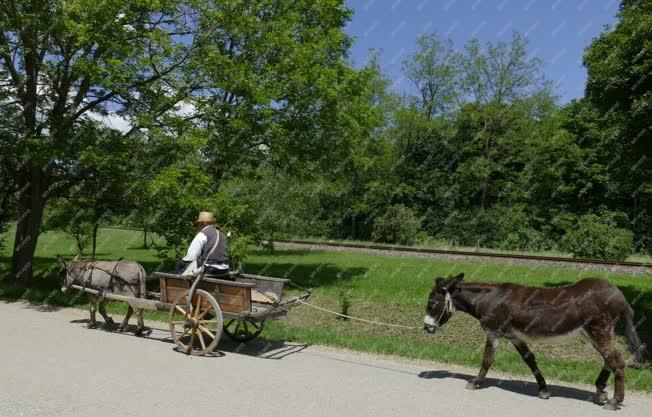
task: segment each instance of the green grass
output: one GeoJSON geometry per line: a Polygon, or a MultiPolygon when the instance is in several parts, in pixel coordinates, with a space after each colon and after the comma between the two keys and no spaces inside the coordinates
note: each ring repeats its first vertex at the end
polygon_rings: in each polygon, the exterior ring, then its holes
{"type": "MultiPolygon", "coordinates": [[[[426,298],[435,277],[464,271],[468,280],[486,282],[491,281],[512,282],[535,286],[553,286],[566,284],[587,276],[602,277],[617,285],[631,302],[640,317],[652,315],[652,281],[648,275],[629,275],[620,273],[579,271],[568,267],[504,264],[374,255],[360,253],[295,250],[277,250],[273,254],[253,248],[247,261],[246,272],[290,278],[301,286],[314,288],[311,303],[338,311],[340,292],[347,291],[351,300],[350,314],[374,320],[419,327],[423,315],[426,298]]],[[[343,347],[356,350],[466,365],[476,367],[481,363],[484,335],[476,320],[462,313],[457,314],[437,335],[431,336],[422,332],[380,327],[351,321],[344,322],[332,316],[305,306],[299,306],[286,317],[269,323],[262,336],[266,338],[343,347]]],[[[75,251],[74,241],[60,232],[50,232],[41,236],[34,265],[38,275],[28,291],[0,281],[0,290],[5,298],[21,298],[34,302],[85,307],[82,298],[60,294],[54,258],[58,253],[71,258],[75,251]]],[[[593,383],[601,367],[601,360],[592,347],[580,338],[566,345],[533,345],[532,349],[537,357],[544,375],[550,378],[574,382],[593,383]]],[[[171,265],[161,265],[152,249],[142,249],[142,233],[113,229],[101,229],[98,244],[98,256],[106,260],[122,257],[139,261],[150,272],[156,269],[168,269],[171,265]]],[[[512,347],[502,342],[493,369],[528,376],[529,371],[512,347]]],[[[652,393],[652,370],[627,369],[628,388],[652,393]]],[[[651,346],[652,320],[645,320],[641,329],[641,337],[651,346]]],[[[112,303],[107,309],[112,313],[125,313],[126,307],[121,303],[112,303]]],[[[147,312],[146,318],[167,321],[167,313],[147,312]]],[[[5,253],[0,267],[7,269],[10,258],[5,253]]],[[[619,348],[624,351],[623,337],[618,336],[619,348]]],[[[156,289],[157,281],[150,281],[150,289],[156,289]]]]}
{"type": "MultiPolygon", "coordinates": [[[[503,254],[546,256],[568,258],[574,257],[571,253],[554,250],[541,251],[537,252],[533,251],[509,250],[480,247],[460,246],[454,245],[449,242],[435,239],[415,243],[411,245],[399,245],[380,242],[374,242],[359,240],[335,239],[331,239],[316,237],[297,237],[287,236],[286,238],[290,240],[295,240],[310,243],[343,244],[370,245],[392,248],[403,248],[424,249],[447,250],[470,252],[477,252],[503,254]]],[[[625,260],[631,262],[645,262],[652,263],[652,256],[645,254],[632,254],[625,260]]]]}

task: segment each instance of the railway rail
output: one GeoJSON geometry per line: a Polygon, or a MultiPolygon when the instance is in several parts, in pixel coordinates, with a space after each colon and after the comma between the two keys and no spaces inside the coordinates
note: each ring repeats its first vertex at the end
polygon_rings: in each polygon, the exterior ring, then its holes
{"type": "Polygon", "coordinates": [[[586,269],[607,269],[652,274],[652,263],[602,260],[594,259],[573,258],[533,255],[512,254],[484,252],[432,249],[424,248],[413,248],[402,246],[389,246],[373,244],[339,243],[328,243],[294,240],[275,239],[273,243],[288,246],[318,249],[349,249],[358,251],[377,252],[392,254],[402,253],[420,255],[432,255],[440,258],[444,257],[474,259],[492,259],[498,261],[517,261],[523,263],[537,263],[574,266],[586,269]]]}

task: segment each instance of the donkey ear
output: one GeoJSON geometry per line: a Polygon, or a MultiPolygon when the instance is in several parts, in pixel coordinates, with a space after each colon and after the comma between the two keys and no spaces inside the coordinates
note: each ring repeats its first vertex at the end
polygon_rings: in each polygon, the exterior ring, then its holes
{"type": "Polygon", "coordinates": [[[66,265],[65,260],[62,256],[58,255],[57,256],[57,262],[65,268],[66,265]]]}
{"type": "Polygon", "coordinates": [[[435,281],[435,284],[438,288],[444,280],[443,278],[439,277],[437,277],[435,281]]]}
{"type": "Polygon", "coordinates": [[[79,254],[77,254],[73,260],[76,261],[80,260],[79,259],[79,254]]]}
{"type": "Polygon", "coordinates": [[[456,276],[452,277],[449,282],[449,286],[451,286],[451,287],[456,285],[464,279],[464,273],[461,273],[456,276]]]}

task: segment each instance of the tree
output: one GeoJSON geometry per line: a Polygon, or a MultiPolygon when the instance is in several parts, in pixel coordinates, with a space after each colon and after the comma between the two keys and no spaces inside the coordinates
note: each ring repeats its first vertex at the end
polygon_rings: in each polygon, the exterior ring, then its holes
{"type": "Polygon", "coordinates": [[[27,285],[32,277],[32,259],[37,243],[42,216],[47,199],[79,182],[79,153],[95,145],[87,130],[93,123],[92,118],[104,114],[118,114],[129,118],[133,121],[127,135],[137,132],[140,124],[136,116],[146,125],[143,112],[157,114],[169,109],[168,94],[160,94],[164,87],[174,93],[184,90],[178,81],[179,71],[195,47],[196,15],[189,6],[194,2],[134,0],[23,0],[9,0],[0,11],[0,46],[1,90],[3,113],[12,112],[17,115],[12,126],[2,125],[2,162],[22,192],[18,200],[18,221],[12,264],[12,276],[27,285]],[[155,89],[159,94],[150,94],[155,89]]]}
{"type": "Polygon", "coordinates": [[[306,160],[321,161],[322,167],[332,163],[331,155],[348,140],[350,128],[355,128],[357,120],[348,114],[355,110],[359,87],[364,78],[344,61],[351,41],[343,30],[352,12],[343,7],[343,0],[276,2],[255,2],[234,0],[213,3],[200,27],[218,28],[201,46],[191,65],[191,69],[203,82],[202,92],[192,97],[198,134],[206,137],[206,145],[203,151],[209,167],[208,172],[219,185],[223,175],[231,169],[257,165],[264,160],[287,169],[304,170],[306,160]]]}
{"type": "Polygon", "coordinates": [[[652,248],[652,241],[649,237],[652,226],[648,209],[652,200],[652,188],[649,183],[652,173],[652,164],[650,160],[650,143],[652,139],[652,76],[652,49],[649,44],[652,37],[652,0],[624,1],[618,14],[617,25],[597,38],[586,50],[583,61],[588,71],[586,90],[586,99],[597,112],[606,133],[600,146],[603,154],[608,155],[607,166],[612,185],[608,196],[615,208],[628,213],[637,237],[640,242],[637,246],[647,247],[648,251],[652,248]]]}
{"type": "Polygon", "coordinates": [[[542,61],[538,58],[529,58],[527,51],[527,38],[515,31],[510,42],[501,41],[495,44],[488,42],[484,50],[476,38],[472,39],[466,46],[466,53],[462,55],[460,69],[463,73],[463,83],[467,92],[476,103],[508,103],[520,98],[528,97],[543,89],[550,89],[542,75],[541,70],[542,61]]]}
{"type": "Polygon", "coordinates": [[[455,104],[461,92],[457,87],[460,80],[459,75],[459,55],[454,51],[452,42],[449,38],[444,44],[440,41],[437,34],[423,34],[417,41],[418,50],[410,59],[403,62],[403,72],[408,80],[412,83],[419,93],[419,107],[427,119],[449,111],[455,104]]]}
{"type": "MultiPolygon", "coordinates": [[[[102,117],[123,118],[123,136],[148,146],[153,137],[157,142],[196,141],[198,146],[191,152],[194,166],[213,177],[216,192],[224,172],[266,159],[279,166],[301,167],[308,158],[329,165],[328,157],[349,139],[349,131],[356,130],[357,119],[348,115],[364,110],[356,99],[363,76],[344,61],[351,40],[342,30],[351,12],[343,6],[343,0],[281,2],[237,0],[215,2],[210,0],[96,0],[12,0],[0,12],[0,55],[2,70],[0,97],[4,114],[16,114],[21,116],[2,125],[2,162],[20,189],[27,187],[18,202],[18,212],[26,221],[18,223],[12,268],[14,277],[26,283],[32,275],[31,262],[37,241],[42,214],[48,198],[60,195],[83,179],[84,164],[80,162],[80,153],[97,146],[94,132],[102,117]]],[[[189,166],[174,167],[175,158],[166,165],[185,173],[189,166]]]]}

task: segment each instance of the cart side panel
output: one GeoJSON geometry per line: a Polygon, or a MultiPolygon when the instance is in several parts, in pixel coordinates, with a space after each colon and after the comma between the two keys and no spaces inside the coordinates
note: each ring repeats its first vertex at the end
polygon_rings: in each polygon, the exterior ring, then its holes
{"type": "Polygon", "coordinates": [[[167,282],[167,278],[161,277],[159,278],[160,288],[160,298],[161,302],[173,302],[175,300],[169,301],[168,301],[167,296],[167,288],[166,290],[167,282]]]}
{"type": "MultiPolygon", "coordinates": [[[[222,311],[237,314],[251,311],[251,288],[247,286],[243,286],[239,283],[230,284],[223,282],[217,283],[213,281],[203,280],[198,283],[197,288],[202,289],[213,295],[219,304],[222,311]]],[[[186,278],[168,276],[160,276],[161,288],[161,301],[165,303],[172,303],[181,295],[186,293],[190,288],[192,281],[186,278]]],[[[202,301],[202,307],[209,307],[206,301],[202,301]]]]}
{"type": "Polygon", "coordinates": [[[203,282],[203,281],[198,284],[198,288],[201,288],[211,293],[217,300],[223,312],[236,313],[249,312],[251,309],[251,288],[238,286],[234,286],[224,283],[217,284],[209,282],[203,282]]]}
{"type": "Polygon", "coordinates": [[[191,284],[188,280],[180,278],[162,277],[161,280],[161,302],[173,303],[181,294],[185,294],[189,289],[191,284]]]}

